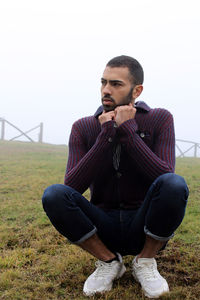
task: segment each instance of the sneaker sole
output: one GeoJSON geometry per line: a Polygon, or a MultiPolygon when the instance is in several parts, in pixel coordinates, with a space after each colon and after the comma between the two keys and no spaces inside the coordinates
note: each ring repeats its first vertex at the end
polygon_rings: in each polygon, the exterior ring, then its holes
{"type": "Polygon", "coordinates": [[[169,293],[169,289],[165,291],[164,290],[161,294],[154,296],[149,294],[142,289],[144,293],[145,296],[149,298],[157,299],[166,294],[169,293]]]}

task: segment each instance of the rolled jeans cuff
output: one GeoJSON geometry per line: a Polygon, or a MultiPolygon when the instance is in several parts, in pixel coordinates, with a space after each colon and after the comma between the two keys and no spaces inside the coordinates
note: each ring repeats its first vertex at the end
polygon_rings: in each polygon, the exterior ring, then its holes
{"type": "Polygon", "coordinates": [[[68,239],[70,243],[79,245],[79,244],[83,242],[89,238],[97,232],[97,228],[95,226],[94,229],[86,234],[77,241],[73,242],[68,239]]]}
{"type": "Polygon", "coordinates": [[[146,226],[145,225],[144,230],[145,234],[151,237],[156,240],[165,242],[166,241],[170,240],[174,235],[174,233],[168,237],[163,237],[155,235],[148,230],[146,226]]]}

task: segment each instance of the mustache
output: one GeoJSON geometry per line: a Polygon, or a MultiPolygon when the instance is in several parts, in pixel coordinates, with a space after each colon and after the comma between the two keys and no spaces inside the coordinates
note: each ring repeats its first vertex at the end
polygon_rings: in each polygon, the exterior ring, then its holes
{"type": "Polygon", "coordinates": [[[104,100],[108,100],[108,99],[112,102],[114,103],[116,101],[109,95],[104,95],[106,96],[102,97],[102,102],[104,100]]]}

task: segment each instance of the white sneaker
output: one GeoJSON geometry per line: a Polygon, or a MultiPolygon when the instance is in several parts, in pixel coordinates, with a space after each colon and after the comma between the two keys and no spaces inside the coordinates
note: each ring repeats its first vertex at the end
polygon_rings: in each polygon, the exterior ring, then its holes
{"type": "Polygon", "coordinates": [[[91,296],[98,292],[102,293],[106,291],[110,291],[112,288],[113,282],[114,280],[119,278],[123,275],[126,270],[126,269],[122,261],[122,257],[119,253],[118,256],[120,261],[113,261],[110,263],[106,263],[102,261],[97,261],[95,264],[97,268],[88,278],[85,282],[83,289],[84,294],[88,296],[91,296]]]}
{"type": "Polygon", "coordinates": [[[141,285],[145,295],[146,296],[150,298],[158,298],[163,294],[169,292],[169,288],[167,282],[159,273],[157,269],[157,264],[155,259],[153,258],[139,258],[137,263],[136,258],[133,261],[133,271],[132,273],[136,281],[138,281],[141,285]]]}

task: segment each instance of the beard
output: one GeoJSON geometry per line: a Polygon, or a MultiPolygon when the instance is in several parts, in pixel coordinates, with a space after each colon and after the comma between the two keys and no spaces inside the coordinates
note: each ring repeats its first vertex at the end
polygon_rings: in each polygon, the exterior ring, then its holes
{"type": "Polygon", "coordinates": [[[128,105],[133,100],[132,95],[132,94],[134,87],[132,87],[129,92],[125,97],[121,99],[121,100],[117,105],[115,99],[110,96],[111,95],[106,95],[103,97],[102,98],[102,104],[105,97],[105,99],[109,99],[112,103],[112,105],[104,105],[103,103],[103,107],[106,112],[113,111],[116,107],[124,105],[128,105]]]}

